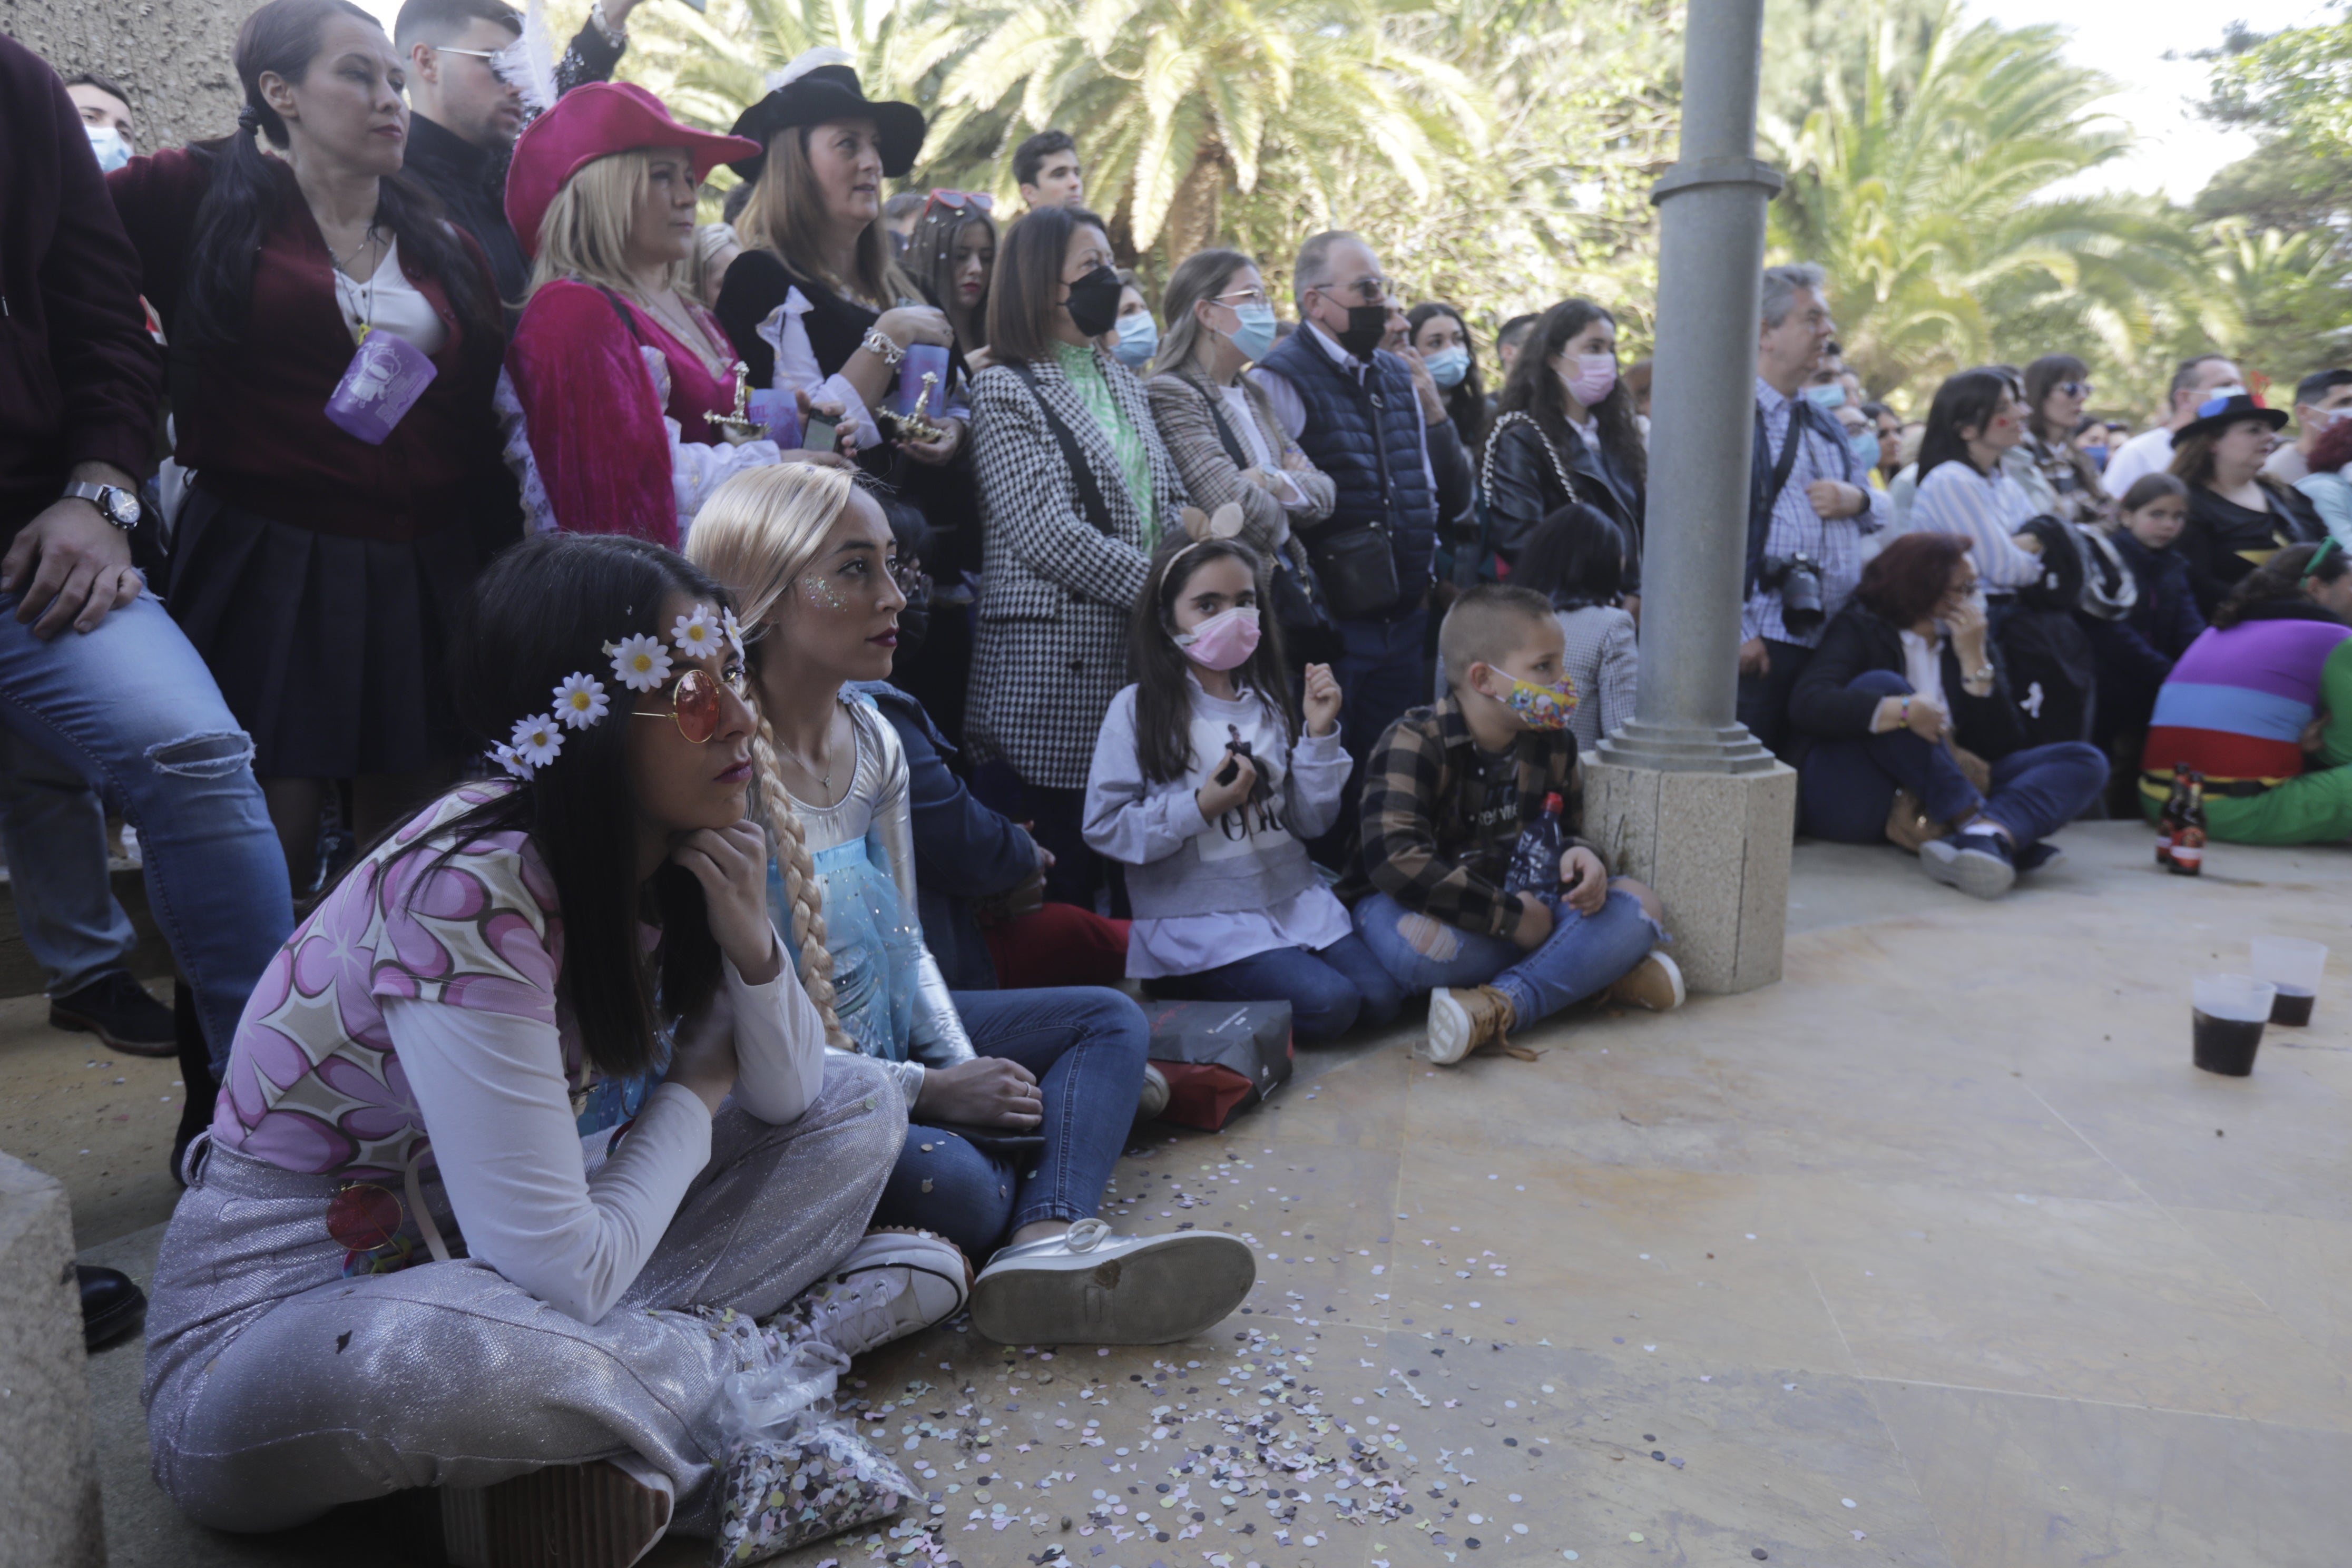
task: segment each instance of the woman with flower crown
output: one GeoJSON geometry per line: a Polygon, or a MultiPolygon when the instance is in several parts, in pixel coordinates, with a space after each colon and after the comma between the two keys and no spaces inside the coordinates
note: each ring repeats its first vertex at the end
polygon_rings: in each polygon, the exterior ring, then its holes
{"type": "Polygon", "coordinates": [[[213,1126],[194,1143],[152,1289],[145,1391],[156,1479],[192,1518],[226,1531],[273,1531],[388,1492],[436,1487],[444,1537],[516,1541],[525,1561],[633,1563],[667,1525],[710,1534],[721,1499],[746,1493],[719,1415],[730,1378],[798,1356],[812,1340],[850,1355],[960,1309],[964,1276],[951,1247],[920,1237],[866,1231],[906,1129],[902,1100],[880,1066],[825,1048],[830,1008],[803,989],[768,916],[764,834],[747,816],[754,731],[734,614],[717,584],[671,552],[634,539],[551,534],[522,542],[490,565],[453,657],[461,716],[509,777],[452,789],[357,862],[285,944],[245,1010],[213,1126]]]}

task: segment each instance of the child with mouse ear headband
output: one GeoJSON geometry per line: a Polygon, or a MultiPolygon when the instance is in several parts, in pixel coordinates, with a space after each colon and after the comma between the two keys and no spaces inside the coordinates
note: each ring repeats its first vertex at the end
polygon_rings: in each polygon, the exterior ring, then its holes
{"type": "Polygon", "coordinates": [[[1230,505],[1213,516],[1187,510],[1184,539],[1171,539],[1154,563],[1130,626],[1130,657],[1137,681],[1116,695],[1096,744],[1084,812],[1087,842],[1124,865],[1134,910],[1128,973],[1152,981],[1160,994],[1220,1000],[1288,1000],[1297,1039],[1332,1039],[1360,1021],[1384,1023],[1401,1005],[1401,994],[1349,926],[1346,911],[1312,866],[1304,844],[1336,822],[1350,763],[1338,731],[1341,692],[1328,666],[1307,666],[1296,698],[1278,626],[1261,615],[1262,559],[1237,538],[1241,510],[1230,505]]]}

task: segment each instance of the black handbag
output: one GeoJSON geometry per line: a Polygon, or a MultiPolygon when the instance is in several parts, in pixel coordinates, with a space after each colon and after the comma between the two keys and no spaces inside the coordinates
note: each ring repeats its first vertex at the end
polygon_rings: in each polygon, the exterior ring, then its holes
{"type": "Polygon", "coordinates": [[[1304,540],[1332,614],[1341,620],[1372,618],[1390,611],[1400,596],[1401,589],[1389,530],[1377,524],[1349,523],[1331,527],[1304,540]]]}
{"type": "MultiPolygon", "coordinates": [[[[1272,553],[1269,597],[1276,623],[1292,637],[1329,635],[1338,628],[1317,573],[1303,549],[1293,552],[1277,547],[1272,553]]],[[[1242,470],[1253,464],[1228,421],[1221,399],[1211,391],[1202,390],[1203,402],[1228,458],[1242,470]]]]}

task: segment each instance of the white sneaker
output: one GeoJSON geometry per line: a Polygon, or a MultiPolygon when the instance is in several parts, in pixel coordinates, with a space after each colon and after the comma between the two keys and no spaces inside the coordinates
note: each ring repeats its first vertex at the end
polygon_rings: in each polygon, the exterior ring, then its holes
{"type": "Polygon", "coordinates": [[[1090,1218],[1077,1222],[1064,1235],[1001,1249],[979,1276],[971,1299],[972,1327],[1001,1343],[1163,1344],[1181,1340],[1213,1327],[1239,1307],[1255,1280],[1252,1250],[1238,1238],[1223,1233],[1193,1232],[1148,1237],[1114,1237],[1102,1220],[1090,1218]]]}
{"type": "Polygon", "coordinates": [[[790,1343],[814,1338],[854,1357],[956,1315],[970,1299],[971,1268],[958,1247],[929,1232],[879,1228],[867,1234],[832,1273],[794,1300],[771,1323],[790,1343]]]}

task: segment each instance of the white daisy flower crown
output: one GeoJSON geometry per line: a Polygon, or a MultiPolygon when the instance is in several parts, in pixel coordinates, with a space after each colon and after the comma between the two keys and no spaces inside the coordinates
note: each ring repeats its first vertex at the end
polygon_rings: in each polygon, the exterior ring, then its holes
{"type": "MultiPolygon", "coordinates": [[[[603,721],[612,710],[605,684],[588,673],[573,671],[554,688],[552,710],[527,716],[516,722],[508,742],[489,747],[487,756],[512,777],[526,781],[560,756],[566,730],[583,731],[603,721]]],[[[683,658],[700,660],[723,647],[740,658],[745,653],[740,626],[732,609],[717,610],[698,602],[690,614],[676,616],[668,639],[683,658]]],[[[609,658],[613,679],[632,692],[656,690],[672,673],[672,656],[658,637],[638,634],[602,647],[609,658]]]]}

